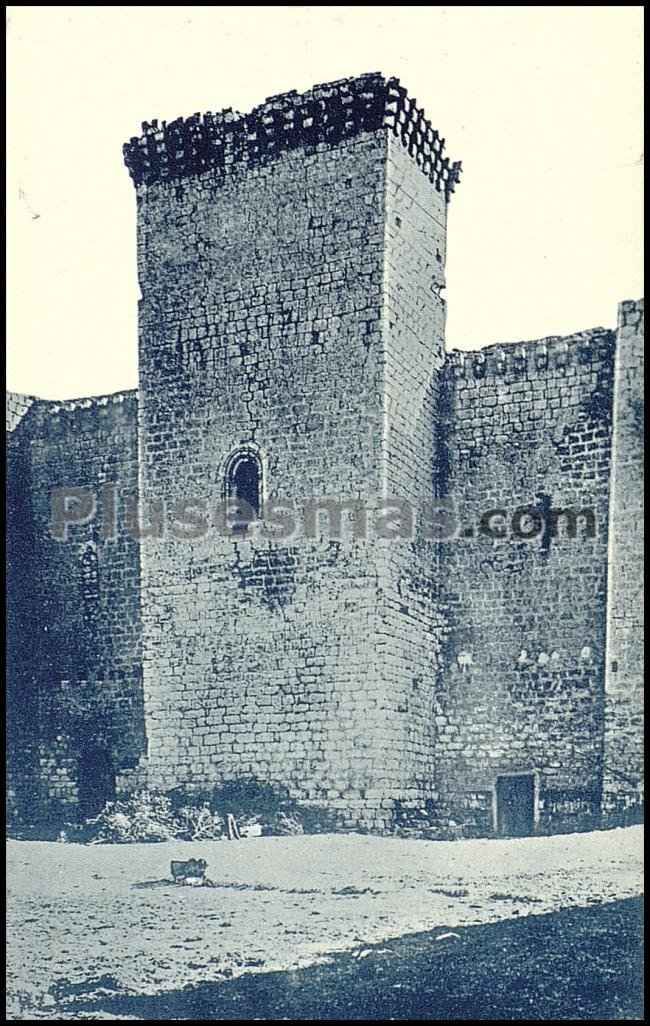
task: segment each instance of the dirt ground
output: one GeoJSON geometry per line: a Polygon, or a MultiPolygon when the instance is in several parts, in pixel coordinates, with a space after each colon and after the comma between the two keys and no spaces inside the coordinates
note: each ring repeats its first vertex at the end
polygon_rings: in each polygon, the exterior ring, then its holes
{"type": "Polygon", "coordinates": [[[234,842],[99,846],[11,840],[8,847],[8,1019],[139,1018],[88,1013],[66,1014],[61,1007],[70,997],[99,992],[156,996],[255,974],[294,970],[329,962],[340,951],[362,960],[367,947],[420,932],[502,922],[569,909],[583,909],[636,896],[642,892],[642,827],[540,838],[438,842],[346,835],[250,839],[234,842]],[[167,882],[170,858],[205,857],[214,888],[177,887],[167,882]]]}

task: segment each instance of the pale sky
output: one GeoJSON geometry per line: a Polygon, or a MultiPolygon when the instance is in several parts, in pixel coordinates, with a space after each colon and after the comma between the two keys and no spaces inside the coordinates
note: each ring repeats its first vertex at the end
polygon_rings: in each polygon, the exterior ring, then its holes
{"type": "Polygon", "coordinates": [[[583,7],[299,6],[253,7],[8,7],[8,312],[7,385],[12,390],[54,398],[99,394],[137,386],[137,298],[134,191],[120,154],[123,142],[139,132],[141,122],[231,107],[245,112],[268,96],[374,70],[398,76],[446,139],[449,157],[463,161],[464,174],[449,209],[447,281],[447,348],[471,348],[615,324],[618,302],[642,295],[642,6],[583,7]]]}

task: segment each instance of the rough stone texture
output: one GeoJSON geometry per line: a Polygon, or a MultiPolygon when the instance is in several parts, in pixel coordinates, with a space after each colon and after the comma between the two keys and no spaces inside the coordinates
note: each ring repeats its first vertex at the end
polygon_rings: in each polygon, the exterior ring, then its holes
{"type": "Polygon", "coordinates": [[[445,799],[453,805],[466,803],[487,827],[492,818],[492,787],[499,772],[537,771],[541,827],[547,819],[589,817],[597,810],[600,797],[606,607],[607,531],[614,334],[601,328],[565,339],[548,339],[522,346],[494,346],[473,354],[451,354],[446,376],[445,480],[440,487],[453,502],[462,536],[444,544],[444,604],[450,625],[436,691],[436,767],[445,799]],[[517,508],[594,510],[596,537],[590,539],[579,524],[576,538],[569,537],[560,520],[557,538],[463,537],[465,530],[477,530],[482,515],[493,509],[506,510],[510,521],[517,508]]]}
{"type": "Polygon", "coordinates": [[[296,799],[333,809],[341,825],[382,829],[426,809],[442,823],[462,819],[481,833],[493,830],[497,778],[507,772],[535,773],[536,831],[590,825],[603,806],[608,817],[639,802],[639,791],[621,776],[637,750],[640,699],[638,533],[640,306],[623,303],[618,336],[605,329],[462,354],[444,352],[447,204],[461,171],[444,156],[444,143],[396,80],[370,75],[270,99],[246,116],[230,111],[144,128],[124,149],[137,196],[140,389],[110,397],[57,403],[11,395],[8,402],[10,492],[10,703],[15,731],[12,799],[74,806],[84,799],[84,749],[104,746],[119,792],[143,785],[202,789],[243,776],[284,786],[296,799]],[[565,517],[556,536],[496,539],[475,534],[480,518],[491,509],[505,509],[510,521],[517,508],[586,510],[595,518],[595,536],[568,537],[565,517]],[[261,468],[261,516],[243,536],[216,527],[233,459],[243,452],[261,468]],[[48,530],[53,486],[91,486],[99,495],[97,515],[62,544],[48,530]],[[351,511],[338,534],[322,515],[308,528],[311,498],[363,503],[370,523],[392,505],[392,537],[359,537],[351,511]],[[440,542],[422,514],[433,501],[446,504],[456,537],[440,542]],[[110,514],[110,482],[118,482],[116,537],[101,534],[110,514]],[[279,538],[277,503],[293,511],[294,533],[279,538]],[[139,495],[143,530],[139,542],[128,531],[139,495]],[[606,580],[610,518],[613,577],[606,580]],[[411,529],[402,503],[417,511],[411,529]]]}
{"type": "Polygon", "coordinates": [[[643,802],[643,562],[642,558],[644,529],[643,481],[644,475],[643,442],[644,409],[643,396],[644,301],[621,303],[619,315],[612,453],[612,472],[610,502],[610,564],[606,682],[606,720],[605,724],[603,806],[608,816],[614,816],[643,802]]]}
{"type": "Polygon", "coordinates": [[[33,645],[29,641],[37,630],[36,602],[37,580],[33,561],[34,531],[31,502],[31,477],[29,471],[29,421],[33,416],[37,399],[8,392],[6,399],[6,454],[7,570],[6,587],[7,659],[6,698],[7,720],[7,800],[10,816],[19,813],[23,795],[38,792],[40,774],[34,724],[38,722],[35,700],[36,681],[40,680],[33,645]]]}
{"type": "MultiPolygon", "coordinates": [[[[174,503],[185,497],[200,499],[213,511],[221,499],[227,461],[243,445],[260,452],[265,505],[280,498],[302,506],[305,497],[371,497],[378,489],[381,456],[375,444],[359,446],[359,436],[368,436],[368,416],[381,413],[382,371],[380,332],[385,136],[366,133],[333,148],[320,143],[313,153],[287,151],[272,162],[232,173],[217,189],[212,170],[178,187],[161,183],[139,191],[139,270],[142,293],[140,359],[143,498],[174,503]]],[[[246,774],[286,785],[296,794],[343,808],[359,805],[372,777],[379,739],[369,721],[378,685],[370,641],[378,631],[374,554],[364,542],[295,538],[277,543],[264,537],[224,538],[211,535],[192,543],[167,537],[147,540],[142,547],[145,700],[149,718],[149,767],[152,782],[168,787],[180,779],[201,785],[246,774]]],[[[364,795],[364,809],[379,808],[379,797],[364,795]]]]}
{"type": "MultiPolygon", "coordinates": [[[[434,191],[398,138],[390,137],[388,143],[383,312],[384,361],[382,463],[382,496],[408,502],[416,512],[433,496],[437,455],[434,430],[444,358],[445,306],[441,294],[445,281],[447,203],[434,191]]],[[[407,808],[437,798],[433,761],[433,697],[443,619],[438,602],[438,578],[435,547],[420,536],[416,514],[414,536],[376,542],[382,567],[378,648],[385,691],[384,714],[388,713],[390,751],[385,756],[397,761],[399,788],[394,777],[383,780],[384,796],[407,808]]]]}
{"type": "Polygon", "coordinates": [[[22,787],[24,813],[34,801],[53,809],[76,805],[79,798],[79,760],[95,747],[106,748],[116,769],[133,764],[144,750],[145,741],[141,686],[141,646],[138,544],[125,532],[122,502],[138,490],[137,393],[129,392],[99,398],[62,402],[36,401],[11,433],[10,450],[18,461],[18,472],[10,476],[15,495],[9,514],[9,559],[10,615],[23,624],[9,623],[9,653],[10,723],[17,725],[27,717],[23,747],[37,768],[38,786],[22,787]],[[98,498],[98,514],[89,524],[71,527],[67,542],[55,540],[50,529],[52,488],[71,486],[89,488],[98,498]],[[117,483],[117,536],[104,539],[103,525],[110,525],[106,486],[117,483]]]}

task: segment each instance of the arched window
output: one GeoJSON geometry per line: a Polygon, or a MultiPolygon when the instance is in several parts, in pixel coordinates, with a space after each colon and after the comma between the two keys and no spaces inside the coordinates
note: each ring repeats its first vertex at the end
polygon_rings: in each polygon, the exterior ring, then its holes
{"type": "Polygon", "coordinates": [[[226,495],[229,505],[229,520],[235,532],[245,533],[252,521],[259,518],[261,513],[262,484],[261,463],[256,453],[250,450],[242,450],[230,458],[226,476],[226,495]]]}

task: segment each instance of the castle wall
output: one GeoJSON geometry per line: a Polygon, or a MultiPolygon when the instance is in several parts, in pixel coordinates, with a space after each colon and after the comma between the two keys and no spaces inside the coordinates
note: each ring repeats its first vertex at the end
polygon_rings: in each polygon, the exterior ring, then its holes
{"type": "Polygon", "coordinates": [[[379,640],[387,712],[396,756],[395,773],[384,780],[388,795],[398,800],[402,809],[435,799],[433,689],[443,624],[438,606],[438,577],[435,548],[420,534],[419,517],[423,505],[434,498],[436,440],[431,428],[437,418],[441,374],[444,361],[445,306],[441,294],[445,280],[447,198],[424,175],[398,136],[389,134],[386,190],[385,267],[383,314],[384,352],[383,495],[398,500],[395,537],[376,541],[382,565],[379,640]]]}
{"type": "MultiPolygon", "coordinates": [[[[436,686],[436,772],[445,803],[488,830],[493,824],[494,786],[499,773],[536,771],[538,794],[538,830],[589,823],[598,810],[601,792],[607,574],[608,515],[614,334],[599,328],[564,339],[551,339],[519,346],[495,346],[474,354],[450,354],[446,383],[441,460],[442,495],[452,502],[459,536],[442,544],[443,605],[450,625],[436,686]],[[533,506],[549,523],[549,509],[592,510],[596,536],[588,537],[579,522],[575,538],[569,537],[562,518],[556,538],[548,531],[530,540],[482,537],[475,532],[482,516],[491,510],[505,510],[510,530],[516,509],[533,506]]],[[[524,534],[537,525],[521,521],[524,534]]]]}
{"type": "MultiPolygon", "coordinates": [[[[192,498],[212,515],[222,498],[228,458],[242,444],[260,452],[267,523],[271,502],[286,499],[300,511],[309,498],[364,498],[379,491],[379,443],[370,430],[381,410],[380,298],[382,274],[385,138],[366,132],[348,142],[290,151],[263,165],[231,168],[225,179],[213,170],[184,182],[139,187],[139,269],[142,294],[140,355],[143,494],[147,502],[164,501],[168,510],[182,498],[192,498]]],[[[379,703],[372,639],[376,632],[376,574],[367,544],[348,535],[336,540],[327,529],[308,539],[301,531],[280,541],[253,535],[244,540],[220,536],[215,529],[201,539],[149,538],[142,544],[144,660],[151,780],[161,786],[215,784],[238,776],[256,777],[282,785],[303,799],[324,803],[352,817],[355,807],[375,823],[382,819],[381,798],[372,789],[382,750],[373,713],[379,703]]]]}
{"type": "Polygon", "coordinates": [[[38,402],[32,398],[14,393],[6,393],[6,546],[6,611],[7,667],[6,684],[8,813],[14,818],[28,811],[29,797],[38,791],[38,747],[34,734],[33,725],[37,718],[34,683],[38,678],[38,659],[33,640],[38,630],[34,597],[39,590],[32,560],[34,540],[31,500],[30,443],[29,428],[38,402]]]}
{"type": "MultiPolygon", "coordinates": [[[[125,146],[125,159],[135,183],[139,206],[143,471],[146,496],[173,504],[201,483],[211,506],[218,500],[228,456],[241,444],[259,450],[268,500],[288,495],[300,505],[309,497],[359,499],[372,519],[381,496],[431,494],[432,457],[430,425],[436,402],[435,375],[442,365],[445,206],[461,171],[443,156],[444,142],[397,80],[371,75],[269,99],[248,116],[229,111],[143,127],[143,135],[125,146]]],[[[429,562],[405,546],[381,546],[374,537],[331,543],[298,538],[291,548],[219,540],[192,547],[148,543],[145,558],[145,687],[153,721],[150,770],[162,782],[216,783],[226,775],[270,775],[298,795],[343,810],[343,821],[385,825],[397,802],[431,795],[430,698],[412,680],[428,668],[436,618],[431,595],[408,612],[399,596],[402,578],[432,577],[429,562]],[[198,636],[216,639],[201,646],[187,642],[189,607],[194,603],[187,573],[202,578],[198,636]],[[405,650],[418,651],[418,674],[400,666],[405,650]],[[171,575],[175,597],[156,598],[162,582],[171,575]],[[289,739],[296,695],[300,695],[300,725],[289,739]]]]}
{"type": "MultiPolygon", "coordinates": [[[[115,771],[135,763],[145,748],[141,682],[138,546],[125,529],[125,502],[138,488],[137,439],[137,396],[133,391],[99,399],[38,403],[33,412],[26,439],[30,500],[31,535],[28,559],[33,585],[30,628],[15,632],[16,643],[33,654],[31,744],[38,749],[39,803],[53,814],[71,812],[92,781],[79,778],[84,757],[97,746],[107,748],[115,771]],[[69,527],[67,540],[55,540],[51,530],[53,489],[82,488],[97,496],[97,512],[87,524],[69,527]],[[112,483],[117,483],[114,538],[111,525],[112,483]]],[[[10,660],[10,674],[17,664],[10,660]]]]}
{"type": "Polygon", "coordinates": [[[632,811],[643,802],[643,548],[644,526],[643,389],[644,305],[642,300],[623,302],[619,310],[615,375],[610,516],[609,584],[603,806],[606,817],[611,818],[632,811]]]}
{"type": "Polygon", "coordinates": [[[592,826],[602,806],[608,823],[640,805],[642,668],[641,535],[643,305],[623,303],[617,335],[604,329],[468,353],[444,353],[447,204],[461,170],[443,155],[444,142],[397,80],[371,74],[269,99],[246,116],[230,110],[148,125],[123,150],[137,190],[140,390],[60,403],[8,396],[8,579],[10,800],[24,818],[38,806],[67,816],[83,810],[105,751],[118,791],[140,786],[204,790],[241,777],[279,785],[297,799],[334,810],[341,826],[382,829],[428,810],[486,833],[496,828],[497,782],[505,773],[535,775],[535,830],[592,826]],[[240,453],[260,467],[260,517],[242,535],[228,530],[223,517],[232,460],[240,453]],[[60,541],[52,535],[53,489],[77,489],[97,506],[60,541]]]}

